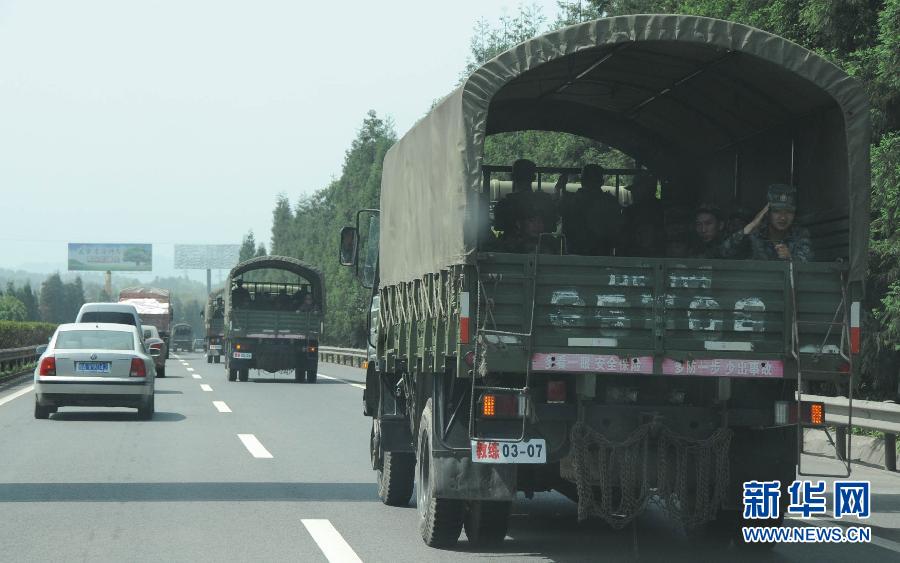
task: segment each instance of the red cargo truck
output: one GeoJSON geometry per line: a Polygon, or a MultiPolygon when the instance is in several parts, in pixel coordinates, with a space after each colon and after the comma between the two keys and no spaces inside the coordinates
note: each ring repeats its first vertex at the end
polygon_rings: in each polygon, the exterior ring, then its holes
{"type": "Polygon", "coordinates": [[[171,347],[170,336],[170,327],[173,316],[169,291],[164,289],[148,287],[133,287],[124,289],[119,292],[119,302],[132,304],[136,307],[143,325],[153,325],[158,329],[161,338],[166,342],[167,356],[168,358],[168,351],[171,347]]]}

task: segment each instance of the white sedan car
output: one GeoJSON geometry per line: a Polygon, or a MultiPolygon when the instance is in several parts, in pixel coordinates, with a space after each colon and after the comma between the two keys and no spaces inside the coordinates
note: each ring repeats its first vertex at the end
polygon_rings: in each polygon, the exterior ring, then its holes
{"type": "Polygon", "coordinates": [[[61,406],[75,406],[136,407],[141,419],[151,419],[154,412],[154,386],[155,372],[154,359],[147,351],[137,326],[107,323],[74,323],[60,325],[40,359],[34,373],[35,407],[35,418],[46,419],[61,406]]]}

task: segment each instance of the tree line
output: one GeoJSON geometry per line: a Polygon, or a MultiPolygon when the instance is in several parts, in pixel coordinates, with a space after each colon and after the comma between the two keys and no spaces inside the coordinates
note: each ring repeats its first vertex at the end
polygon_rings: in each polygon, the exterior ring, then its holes
{"type": "MultiPolygon", "coordinates": [[[[525,6],[495,23],[479,20],[474,27],[470,50],[460,80],[487,61],[516,44],[546,31],[602,17],[643,13],[679,13],[712,17],[743,23],[785,37],[825,57],[859,80],[869,93],[872,109],[872,219],[865,324],[866,344],[863,359],[863,391],[875,395],[895,392],[900,344],[900,131],[900,0],[856,0],[841,2],[818,0],[585,0],[576,2],[560,1],[558,12],[551,21],[535,6],[525,6]]],[[[363,346],[367,292],[358,286],[347,269],[337,266],[336,237],[341,226],[353,223],[355,210],[378,205],[382,159],[397,137],[390,122],[370,111],[346,154],[340,177],[321,190],[292,202],[286,195],[279,196],[274,207],[270,253],[298,257],[325,271],[328,296],[326,334],[332,344],[363,346]]],[[[599,142],[564,134],[528,131],[493,135],[486,140],[484,162],[508,163],[517,158],[571,166],[594,162],[613,167],[631,167],[634,163],[626,155],[599,142]]],[[[242,259],[266,250],[251,237],[243,239],[242,259]]]]}
{"type": "Polygon", "coordinates": [[[19,288],[12,281],[8,282],[5,291],[0,291],[0,320],[13,321],[40,321],[55,324],[74,321],[80,308],[85,303],[85,295],[81,277],[76,277],[72,282],[63,282],[59,274],[55,273],[46,278],[37,292],[32,289],[30,282],[26,282],[19,288]]]}

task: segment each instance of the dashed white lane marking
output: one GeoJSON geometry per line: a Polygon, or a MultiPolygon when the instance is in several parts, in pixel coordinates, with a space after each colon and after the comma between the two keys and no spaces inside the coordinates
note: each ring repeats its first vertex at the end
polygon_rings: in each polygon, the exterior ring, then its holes
{"type": "Polygon", "coordinates": [[[200,374],[193,373],[195,374],[191,374],[194,379],[202,379],[202,376],[198,375],[200,374]]]}
{"type": "Polygon", "coordinates": [[[0,399],[0,406],[12,401],[13,400],[30,392],[35,388],[33,384],[19,390],[9,394],[0,399]]]}
{"type": "Polygon", "coordinates": [[[224,401],[213,401],[213,404],[217,410],[221,413],[231,413],[232,411],[224,401]]]}
{"type": "Polygon", "coordinates": [[[239,438],[249,452],[256,458],[273,458],[273,456],[261,443],[253,434],[238,434],[239,438]]]}
{"type": "Polygon", "coordinates": [[[206,384],[201,384],[200,386],[203,391],[208,392],[212,392],[213,390],[210,385],[206,384]]]}
{"type": "Polygon", "coordinates": [[[365,385],[348,380],[336,377],[325,375],[318,372],[318,377],[322,377],[327,379],[339,381],[354,387],[362,389],[366,389],[365,385]]]}
{"type": "Polygon", "coordinates": [[[195,371],[194,368],[188,367],[187,366],[187,371],[191,372],[195,371]]]}
{"type": "Polygon", "coordinates": [[[351,547],[334,527],[328,519],[302,519],[301,521],[320,549],[330,563],[362,563],[360,559],[351,547]]]}

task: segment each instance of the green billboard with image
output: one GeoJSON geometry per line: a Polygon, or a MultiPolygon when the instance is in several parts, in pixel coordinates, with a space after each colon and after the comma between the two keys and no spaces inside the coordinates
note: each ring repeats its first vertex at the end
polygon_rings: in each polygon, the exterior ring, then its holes
{"type": "Polygon", "coordinates": [[[152,271],[152,244],[110,243],[93,244],[89,243],[68,243],[68,271],[152,271]]]}

